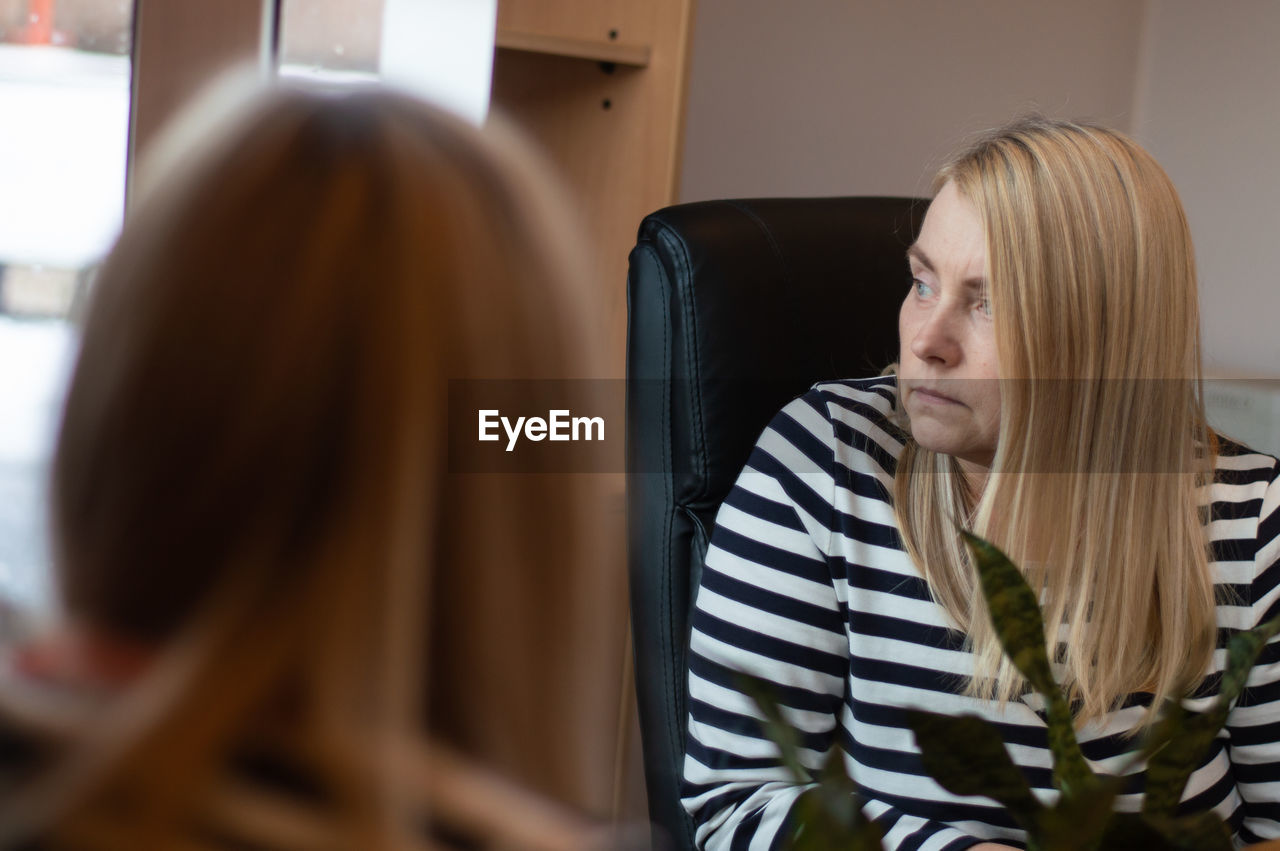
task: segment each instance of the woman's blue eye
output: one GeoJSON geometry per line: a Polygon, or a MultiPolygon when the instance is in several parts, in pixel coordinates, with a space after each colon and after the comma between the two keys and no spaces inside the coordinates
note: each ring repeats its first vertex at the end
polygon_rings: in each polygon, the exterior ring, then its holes
{"type": "Polygon", "coordinates": [[[987,316],[991,316],[991,306],[990,299],[986,296],[982,296],[979,300],[977,306],[980,312],[987,316]]]}
{"type": "Polygon", "coordinates": [[[926,297],[931,294],[932,291],[930,286],[918,278],[912,278],[912,285],[916,295],[919,297],[926,297]]]}

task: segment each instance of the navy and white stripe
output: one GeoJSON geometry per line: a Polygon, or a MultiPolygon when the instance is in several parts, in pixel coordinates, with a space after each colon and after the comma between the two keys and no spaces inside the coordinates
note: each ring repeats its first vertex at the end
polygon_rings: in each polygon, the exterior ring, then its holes
{"type": "MultiPolygon", "coordinates": [[[[953,796],[926,775],[902,710],[914,706],[951,714],[974,712],[999,725],[1012,756],[1044,801],[1054,797],[1046,732],[1034,695],[1001,710],[959,692],[973,664],[962,640],[902,547],[891,503],[893,472],[903,438],[889,418],[896,401],[896,381],[890,377],[821,384],[787,406],[767,428],[719,514],[693,616],[689,680],[689,721],[684,794],[702,848],[773,848],[801,791],[778,761],[775,747],[762,737],[753,703],[737,688],[739,670],[775,683],[788,718],[801,734],[802,760],[815,770],[832,747],[842,748],[849,771],[865,792],[867,813],[884,825],[886,849],[958,850],[989,839],[1021,846],[1024,835],[993,800],[953,796]]],[[[1215,581],[1235,591],[1217,610],[1222,636],[1254,626],[1280,607],[1280,497],[1276,459],[1227,443],[1220,456],[1209,494],[1215,581]]],[[[1186,800],[1221,813],[1245,842],[1280,836],[1280,638],[1266,648],[1211,755],[1188,783],[1186,800]]],[[[1084,753],[1098,770],[1114,773],[1126,762],[1134,741],[1124,735],[1144,710],[1137,695],[1104,721],[1079,732],[1084,753]]],[[[1143,779],[1137,775],[1118,805],[1137,809],[1143,779]]],[[[1196,695],[1206,702],[1215,692],[1218,676],[1210,675],[1196,695]]],[[[1219,649],[1212,665],[1219,672],[1225,655],[1219,649]]]]}

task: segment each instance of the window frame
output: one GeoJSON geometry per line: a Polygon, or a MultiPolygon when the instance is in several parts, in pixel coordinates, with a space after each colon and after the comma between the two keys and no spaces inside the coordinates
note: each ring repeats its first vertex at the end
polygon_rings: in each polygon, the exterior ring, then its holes
{"type": "Polygon", "coordinates": [[[134,0],[132,28],[128,156],[126,165],[125,218],[129,217],[135,177],[135,167],[166,122],[221,72],[236,65],[253,68],[265,78],[274,74],[278,42],[281,0],[220,0],[216,4],[203,0],[134,0]]]}

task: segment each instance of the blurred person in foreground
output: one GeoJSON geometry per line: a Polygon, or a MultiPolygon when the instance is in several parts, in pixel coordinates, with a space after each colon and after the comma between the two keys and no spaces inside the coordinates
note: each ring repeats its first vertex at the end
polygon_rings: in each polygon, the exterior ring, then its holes
{"type": "Polygon", "coordinates": [[[598,812],[609,779],[621,677],[620,626],[600,601],[622,597],[604,554],[613,531],[599,509],[599,477],[576,475],[465,475],[448,472],[446,403],[449,380],[581,378],[601,359],[587,319],[590,297],[558,197],[517,143],[494,130],[478,131],[406,96],[371,88],[337,93],[225,84],[158,143],[132,216],[95,284],[53,461],[52,516],[64,626],[16,653],[0,691],[0,843],[83,848],[385,848],[426,842],[563,848],[598,837],[575,812],[598,812]]]}

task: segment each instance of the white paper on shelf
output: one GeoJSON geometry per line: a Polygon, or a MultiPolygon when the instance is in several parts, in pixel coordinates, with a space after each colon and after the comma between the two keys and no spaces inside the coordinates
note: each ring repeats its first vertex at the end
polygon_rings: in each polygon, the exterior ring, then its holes
{"type": "Polygon", "coordinates": [[[385,0],[379,69],[384,80],[449,110],[478,125],[483,123],[488,112],[495,45],[497,0],[385,0]]]}

